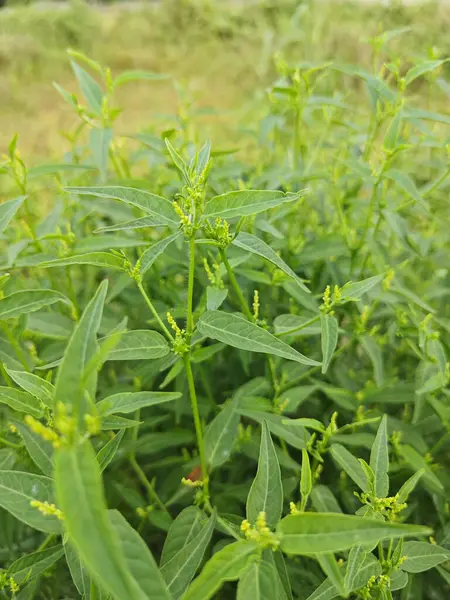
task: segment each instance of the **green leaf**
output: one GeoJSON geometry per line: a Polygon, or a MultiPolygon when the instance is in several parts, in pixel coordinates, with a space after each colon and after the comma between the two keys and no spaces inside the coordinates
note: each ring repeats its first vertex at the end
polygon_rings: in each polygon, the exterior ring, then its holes
{"type": "Polygon", "coordinates": [[[31,553],[20,558],[13,562],[9,567],[7,572],[9,577],[13,577],[15,581],[19,586],[39,576],[56,563],[64,555],[64,550],[61,545],[57,545],[44,550],[31,553]]]}
{"type": "Polygon", "coordinates": [[[225,463],[230,457],[234,442],[238,432],[238,426],[240,421],[240,417],[236,410],[236,402],[234,401],[227,404],[215,418],[211,421],[206,430],[204,438],[205,452],[206,459],[211,470],[215,469],[225,463]]]}
{"type": "Polygon", "coordinates": [[[417,78],[436,69],[446,62],[445,60],[427,60],[409,69],[404,77],[404,81],[406,86],[413,82],[417,78]]]}
{"type": "Polygon", "coordinates": [[[383,146],[386,151],[391,151],[395,150],[398,144],[402,123],[403,115],[402,110],[397,110],[388,128],[383,142],[383,146]]]}
{"type": "Polygon", "coordinates": [[[76,550],[70,542],[65,538],[64,545],[64,550],[67,564],[74,583],[80,595],[84,598],[89,598],[91,584],[89,575],[86,568],[82,563],[80,558],[76,550]]]}
{"type": "Polygon", "coordinates": [[[428,206],[426,202],[420,193],[412,179],[407,174],[402,171],[395,169],[390,169],[384,173],[384,176],[391,180],[402,190],[419,204],[423,207],[428,210],[428,206]]]}
{"type": "Polygon", "coordinates": [[[18,471],[0,471],[0,506],[9,512],[18,519],[33,528],[48,533],[60,533],[62,528],[61,523],[55,516],[42,514],[36,507],[31,506],[31,502],[35,500],[42,502],[54,503],[53,494],[53,483],[51,479],[47,477],[18,471]]]}
{"type": "Polygon", "coordinates": [[[365,561],[366,555],[366,551],[362,545],[355,545],[350,551],[345,571],[344,586],[345,593],[350,593],[353,588],[354,582],[356,578],[358,573],[362,567],[365,561]]]}
{"type": "Polygon", "coordinates": [[[387,417],[385,414],[380,423],[376,437],[370,455],[370,466],[375,474],[374,489],[375,495],[379,498],[384,498],[388,496],[389,488],[389,478],[388,474],[389,468],[389,453],[387,427],[387,417]]]}
{"type": "Polygon", "coordinates": [[[17,212],[23,203],[27,196],[20,196],[20,197],[4,202],[0,204],[0,236],[5,231],[16,212],[17,212]]]}
{"type": "Polygon", "coordinates": [[[381,274],[366,279],[359,282],[350,282],[344,285],[341,289],[341,301],[355,301],[359,300],[362,296],[383,280],[384,276],[385,275],[381,274]]]}
{"type": "Polygon", "coordinates": [[[34,417],[38,418],[42,416],[43,410],[39,401],[33,396],[25,392],[12,388],[0,386],[0,405],[5,404],[14,410],[18,412],[26,413],[34,417]]]}
{"type": "Polygon", "coordinates": [[[101,233],[133,230],[144,229],[152,227],[161,227],[167,225],[164,221],[160,219],[152,217],[141,217],[141,218],[130,220],[125,222],[112,225],[105,227],[101,227],[95,230],[94,233],[101,233]]]}
{"type": "Polygon", "coordinates": [[[383,359],[380,347],[374,338],[368,335],[365,335],[360,338],[361,343],[363,347],[370,359],[372,363],[374,371],[374,378],[376,383],[379,388],[384,384],[384,378],[383,359]]]}
{"type": "Polygon", "coordinates": [[[407,557],[400,565],[400,570],[410,573],[419,573],[433,568],[442,563],[450,560],[450,551],[435,544],[431,544],[427,542],[412,541],[404,543],[402,555],[407,557]]]}
{"type": "Polygon", "coordinates": [[[0,299],[0,320],[4,320],[17,317],[23,314],[27,314],[36,311],[45,306],[49,306],[57,302],[62,302],[69,303],[69,301],[64,295],[59,292],[51,290],[22,290],[0,299]]]}
{"type": "Polygon", "coordinates": [[[308,498],[312,490],[313,486],[313,481],[308,451],[304,448],[302,451],[302,463],[300,485],[300,491],[302,498],[302,506],[304,510],[308,498]]]}
{"type": "Polygon", "coordinates": [[[322,373],[326,372],[337,344],[338,338],[338,330],[339,328],[338,323],[335,317],[329,314],[321,313],[320,317],[321,329],[322,359],[322,373]]]}
{"type": "Polygon", "coordinates": [[[403,537],[428,535],[433,531],[426,527],[384,522],[351,515],[324,513],[305,513],[301,514],[289,515],[281,520],[277,528],[278,532],[281,536],[280,549],[284,552],[290,554],[314,554],[343,551],[350,548],[356,544],[369,544],[376,543],[384,539],[393,539],[403,537]]]}
{"type": "Polygon", "coordinates": [[[155,81],[167,79],[171,76],[159,73],[154,73],[146,71],[133,70],[123,72],[114,79],[113,84],[114,87],[117,87],[131,81],[139,81],[146,80],[155,81]]]}
{"type": "Polygon", "coordinates": [[[253,526],[260,512],[265,512],[268,527],[274,528],[281,517],[283,505],[283,488],[282,488],[280,467],[268,426],[265,420],[262,426],[262,432],[260,450],[257,473],[251,487],[247,498],[246,511],[247,518],[253,526]]]}
{"type": "Polygon", "coordinates": [[[80,87],[90,109],[98,114],[101,112],[103,99],[103,92],[97,82],[93,79],[91,75],[87,72],[74,61],[71,61],[71,65],[80,87]]]}
{"type": "Polygon", "coordinates": [[[112,510],[108,512],[111,524],[120,543],[129,571],[139,586],[143,593],[140,597],[150,600],[172,600],[172,596],[156,563],[147,545],[138,533],[131,526],[118,510],[112,510]]]}
{"type": "Polygon", "coordinates": [[[246,251],[260,256],[269,261],[290,277],[305,291],[309,293],[310,291],[296,274],[278,255],[271,247],[254,235],[244,232],[240,232],[234,239],[232,243],[236,246],[246,251]]]}
{"type": "Polygon", "coordinates": [[[82,561],[100,584],[118,600],[146,600],[146,596],[141,591],[130,573],[117,535],[112,527],[108,516],[99,466],[89,440],[76,446],[59,448],[55,456],[55,486],[59,505],[64,514],[64,525],[70,540],[79,554],[82,561]]]}
{"type": "Polygon", "coordinates": [[[100,178],[101,182],[105,182],[107,178],[107,172],[109,151],[113,135],[113,130],[110,128],[92,128],[90,131],[90,145],[94,160],[94,162],[100,172],[100,178]]]}
{"type": "Polygon", "coordinates": [[[54,390],[54,386],[46,380],[34,374],[23,371],[17,371],[10,369],[6,369],[8,373],[17,385],[49,407],[53,407],[54,390]]]}
{"type": "Polygon", "coordinates": [[[114,458],[118,450],[125,433],[124,429],[119,432],[103,446],[97,454],[97,461],[99,465],[101,472],[103,472],[111,462],[114,458]]]}
{"type": "Polygon", "coordinates": [[[169,245],[177,239],[182,236],[182,231],[177,231],[177,232],[159,241],[149,247],[143,254],[139,259],[140,269],[140,274],[142,278],[153,264],[156,259],[162,254],[169,245]]]}
{"type": "Polygon", "coordinates": [[[165,562],[161,569],[162,574],[170,592],[176,600],[181,597],[194,576],[201,563],[212,536],[216,521],[216,516],[214,512],[213,514],[194,538],[188,543],[183,546],[169,561],[165,562]]]}
{"type": "Polygon", "coordinates": [[[160,358],[168,354],[170,349],[166,340],[162,335],[155,331],[147,330],[133,330],[122,334],[118,345],[108,353],[108,360],[144,360],[160,358]]]}
{"type": "Polygon", "coordinates": [[[399,504],[406,502],[409,496],[414,490],[417,484],[426,471],[422,468],[411,476],[402,486],[398,492],[398,498],[397,500],[399,504]]]}
{"type": "Polygon", "coordinates": [[[236,217],[241,217],[259,213],[275,207],[287,202],[292,202],[297,200],[307,192],[303,191],[295,193],[285,193],[280,191],[256,190],[241,190],[226,193],[212,198],[206,204],[204,216],[207,218],[218,217],[225,219],[236,217]]]}
{"type": "Polygon", "coordinates": [[[108,397],[98,402],[96,406],[101,416],[105,416],[119,413],[126,414],[133,412],[141,408],[157,405],[175,400],[181,397],[181,392],[155,392],[146,391],[142,392],[123,392],[108,397]]]}
{"type": "Polygon", "coordinates": [[[123,271],[124,267],[124,261],[121,257],[105,252],[92,252],[84,254],[80,254],[64,258],[51,260],[46,262],[40,263],[39,266],[43,268],[47,268],[62,267],[74,265],[86,265],[97,266],[103,268],[121,270],[123,271]]]}
{"type": "Polygon", "coordinates": [[[33,461],[44,474],[49,477],[52,477],[53,471],[53,447],[51,443],[45,440],[39,435],[32,431],[23,423],[16,420],[12,420],[13,425],[17,428],[24,442],[26,448],[33,461]]]}
{"type": "Polygon", "coordinates": [[[337,589],[340,595],[345,596],[346,594],[345,588],[344,581],[341,571],[333,553],[322,553],[318,555],[318,561],[322,569],[336,589],[337,589]]]}
{"type": "Polygon", "coordinates": [[[257,560],[250,563],[240,579],[238,584],[236,600],[280,600],[280,593],[277,573],[273,565],[263,560],[257,560]]]}
{"type": "Polygon", "coordinates": [[[226,298],[228,294],[228,288],[219,288],[215,286],[207,286],[206,294],[207,296],[207,310],[217,310],[222,304],[226,298]]]}
{"type": "Polygon", "coordinates": [[[207,311],[200,318],[198,322],[198,329],[202,334],[237,348],[254,352],[259,352],[278,356],[304,364],[315,366],[321,364],[306,357],[265,330],[240,316],[219,311],[207,311]]]}
{"type": "Polygon", "coordinates": [[[91,399],[95,398],[97,379],[97,373],[93,371],[88,379],[84,384],[84,372],[89,362],[98,350],[97,334],[102,316],[104,303],[107,291],[107,281],[103,281],[99,286],[94,296],[85,309],[70,338],[61,363],[59,367],[55,384],[55,402],[61,402],[66,405],[74,407],[75,414],[84,414],[80,404],[83,398],[84,388],[88,393],[91,399]]]}
{"type": "Polygon", "coordinates": [[[187,166],[185,162],[175,149],[168,138],[165,138],[165,144],[174,164],[181,173],[186,184],[190,185],[190,178],[187,166]]]}
{"type": "Polygon", "coordinates": [[[206,514],[196,506],[189,506],[181,511],[170,526],[169,531],[164,544],[160,562],[161,567],[168,562],[188,544],[199,534],[207,520],[206,514]]]}
{"type": "Polygon", "coordinates": [[[330,449],[331,454],[333,458],[338,464],[358,486],[363,492],[368,492],[369,489],[366,475],[360,463],[345,447],[337,443],[333,443],[330,449]]]}
{"type": "Polygon", "coordinates": [[[262,425],[266,421],[271,433],[279,437],[295,448],[302,449],[306,447],[306,444],[310,436],[302,426],[302,425],[295,422],[299,420],[282,418],[284,417],[282,415],[276,414],[253,410],[247,410],[239,409],[239,413],[244,416],[257,421],[262,425]]]}
{"type": "Polygon", "coordinates": [[[226,546],[214,554],[212,558],[208,561],[200,574],[192,583],[183,597],[183,600],[210,600],[214,595],[226,581],[233,581],[239,579],[245,571],[249,563],[257,558],[259,554],[259,549],[256,543],[245,540],[240,540],[226,546]]]}
{"type": "Polygon", "coordinates": [[[315,485],[311,493],[311,497],[312,503],[317,512],[331,512],[338,513],[342,512],[342,511],[335,497],[329,487],[322,485],[315,485]]]}
{"type": "Polygon", "coordinates": [[[67,191],[74,194],[91,196],[103,198],[111,198],[119,200],[129,205],[139,208],[149,215],[160,220],[169,226],[179,226],[179,218],[170,201],[164,198],[141,189],[116,186],[99,186],[97,187],[70,187],[66,188],[67,191]]]}

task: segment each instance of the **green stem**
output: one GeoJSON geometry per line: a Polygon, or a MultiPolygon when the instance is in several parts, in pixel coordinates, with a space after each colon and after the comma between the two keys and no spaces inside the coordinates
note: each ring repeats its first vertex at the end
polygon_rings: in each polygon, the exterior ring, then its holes
{"type": "Polygon", "coordinates": [[[37,552],[38,551],[41,551],[45,549],[54,539],[55,538],[55,534],[49,534],[38,548],[37,552]]]}
{"type": "Polygon", "coordinates": [[[209,498],[209,486],[207,464],[204,445],[203,431],[200,416],[191,363],[190,354],[189,352],[184,355],[184,362],[190,396],[196,434],[197,442],[200,458],[202,477],[204,487],[203,487],[206,498],[209,498]]]}
{"type": "Polygon", "coordinates": [[[11,344],[19,361],[23,367],[26,372],[30,370],[23,352],[22,349],[14,336],[5,321],[0,323],[2,329],[6,336],[8,340],[11,344]]]}
{"type": "Polygon", "coordinates": [[[93,579],[91,577],[90,590],[90,600],[98,600],[97,589],[93,579]]]}
{"type": "Polygon", "coordinates": [[[143,298],[151,312],[153,316],[157,322],[161,330],[165,335],[170,342],[174,341],[172,335],[161,319],[149,297],[146,292],[141,282],[137,282],[137,285],[143,298]]]}
{"type": "Polygon", "coordinates": [[[2,437],[0,437],[0,445],[3,445],[9,447],[13,449],[21,449],[21,445],[11,442],[2,437]]]}
{"type": "Polygon", "coordinates": [[[233,288],[235,293],[238,298],[244,313],[249,320],[253,322],[253,315],[250,309],[248,304],[243,295],[232,269],[227,257],[224,248],[219,250],[222,261],[225,266],[230,282],[233,288]]]}
{"type": "Polygon", "coordinates": [[[150,501],[156,504],[163,511],[170,514],[168,510],[164,504],[159,497],[153,486],[148,479],[144,472],[139,465],[133,455],[129,459],[130,464],[147,492],[150,501]]]}
{"type": "Polygon", "coordinates": [[[195,274],[195,238],[192,236],[189,240],[189,270],[188,281],[187,304],[187,321],[186,326],[187,340],[189,344],[194,327],[193,306],[194,272],[195,274]]]}
{"type": "Polygon", "coordinates": [[[277,334],[275,334],[276,337],[280,337],[292,334],[297,332],[315,323],[320,320],[320,314],[319,314],[298,326],[289,330],[281,332],[277,334]]]}

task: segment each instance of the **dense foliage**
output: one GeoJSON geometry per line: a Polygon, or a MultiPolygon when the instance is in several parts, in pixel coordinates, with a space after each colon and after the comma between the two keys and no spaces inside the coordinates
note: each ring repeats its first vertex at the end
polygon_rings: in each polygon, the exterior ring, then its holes
{"type": "Polygon", "coordinates": [[[258,149],[248,156],[231,147],[214,147],[192,128],[188,111],[177,114],[173,128],[161,132],[156,126],[122,139],[114,135],[116,89],[163,76],[135,70],[116,75],[81,54],[70,52],[80,94],[55,86],[79,119],[62,163],[27,167],[14,137],[2,166],[3,177],[15,194],[0,206],[1,259],[0,340],[0,518],[1,597],[19,600],[75,598],[114,600],[239,598],[328,600],[337,597],[364,599],[445,599],[450,584],[449,473],[450,410],[447,357],[450,323],[446,300],[448,292],[448,115],[432,111],[429,97],[436,87],[449,94],[444,61],[434,55],[407,66],[388,50],[392,39],[407,32],[398,29],[372,39],[373,71],[346,64],[296,62],[276,55],[277,80],[253,101],[245,119],[245,133],[258,149]]]}

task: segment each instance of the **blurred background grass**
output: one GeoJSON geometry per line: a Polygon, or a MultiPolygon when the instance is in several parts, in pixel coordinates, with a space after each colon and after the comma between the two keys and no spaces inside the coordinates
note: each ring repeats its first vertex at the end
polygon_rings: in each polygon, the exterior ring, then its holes
{"type": "MultiPolygon", "coordinates": [[[[9,141],[16,131],[20,134],[20,147],[28,163],[44,162],[62,154],[67,145],[64,135],[76,121],[76,116],[52,86],[52,81],[56,81],[69,91],[78,92],[66,52],[68,47],[79,50],[112,69],[115,74],[126,69],[143,69],[173,76],[169,80],[128,84],[121,89],[116,102],[125,110],[116,123],[118,132],[123,133],[151,128],[170,128],[175,114],[194,121],[216,145],[237,143],[236,122],[245,123],[245,114],[249,104],[274,77],[273,55],[280,51],[300,61],[333,61],[358,63],[369,68],[372,54],[369,38],[384,30],[411,26],[411,31],[391,44],[392,51],[406,57],[405,69],[426,52],[432,55],[450,56],[450,5],[434,2],[405,5],[398,2],[383,3],[371,2],[268,0],[264,1],[162,0],[157,3],[140,2],[89,4],[79,0],[57,4],[10,1],[8,7],[0,10],[0,153],[5,152],[9,141]]],[[[446,96],[432,99],[445,107],[446,96]]]]}

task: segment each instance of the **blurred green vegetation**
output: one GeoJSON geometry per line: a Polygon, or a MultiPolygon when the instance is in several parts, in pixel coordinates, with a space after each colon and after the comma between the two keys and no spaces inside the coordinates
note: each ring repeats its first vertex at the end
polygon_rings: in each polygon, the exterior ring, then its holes
{"type": "MultiPolygon", "coordinates": [[[[68,147],[61,132],[68,132],[73,122],[73,115],[51,85],[52,79],[73,90],[72,75],[65,50],[70,47],[81,51],[116,71],[133,68],[165,73],[172,76],[171,82],[143,83],[123,89],[119,104],[128,107],[116,125],[120,133],[147,127],[151,123],[162,130],[171,126],[171,117],[182,105],[215,143],[234,143],[239,135],[234,126],[237,117],[245,115],[246,104],[274,77],[273,53],[279,52],[301,61],[318,61],[357,62],[363,67],[370,67],[372,52],[370,38],[381,31],[410,26],[410,33],[393,40],[389,46],[394,56],[400,52],[406,58],[402,68],[406,71],[426,48],[430,56],[450,55],[450,41],[447,34],[450,17],[450,8],[434,2],[410,6],[393,3],[389,5],[343,2],[300,2],[292,0],[261,1],[257,3],[192,0],[163,0],[158,3],[133,3],[106,6],[75,2],[34,4],[0,11],[0,148],[3,153],[15,131],[21,132],[21,147],[32,164],[61,154],[68,147]]],[[[446,99],[443,95],[428,100],[442,104],[446,99]]],[[[348,84],[353,86],[362,84],[351,80],[348,84]]]]}

